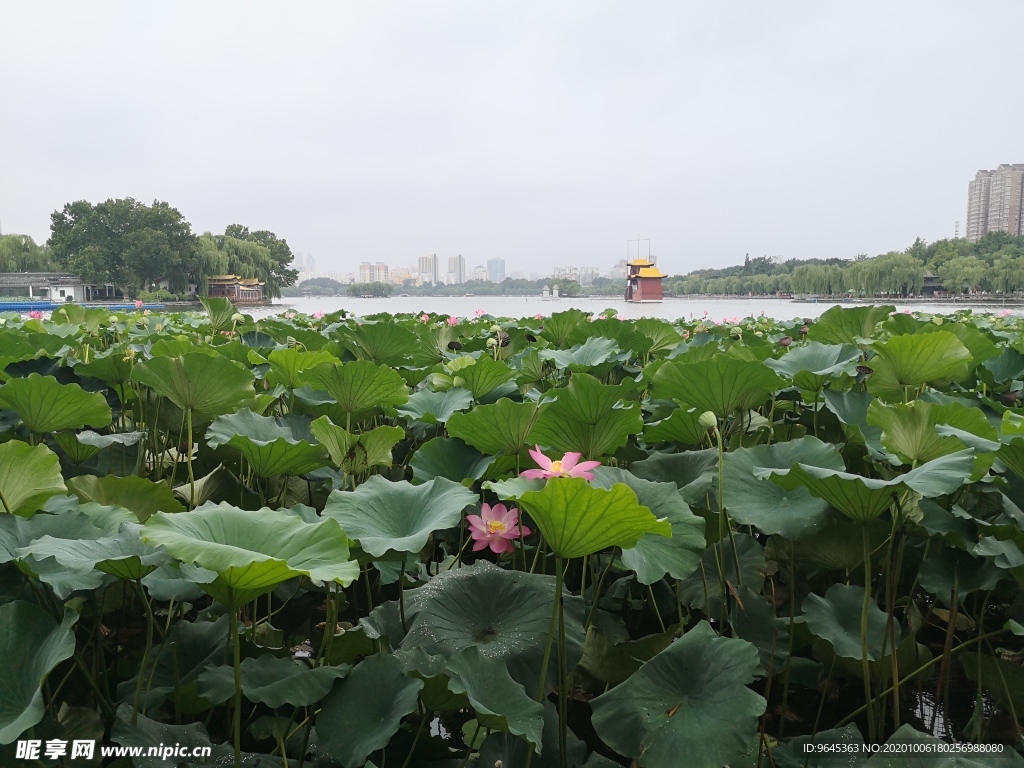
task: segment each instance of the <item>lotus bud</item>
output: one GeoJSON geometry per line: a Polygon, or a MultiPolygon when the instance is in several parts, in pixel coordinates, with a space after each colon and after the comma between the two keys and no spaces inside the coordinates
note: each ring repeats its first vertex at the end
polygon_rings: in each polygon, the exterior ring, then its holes
{"type": "Polygon", "coordinates": [[[232,322],[236,324],[244,322],[245,318],[243,314],[236,312],[231,317],[232,322]]]}
{"type": "Polygon", "coordinates": [[[491,348],[496,347],[498,343],[496,339],[492,337],[488,338],[486,343],[487,347],[491,348]]]}
{"type": "Polygon", "coordinates": [[[778,345],[785,347],[789,347],[793,342],[792,337],[787,335],[778,340],[778,345]]]}
{"type": "Polygon", "coordinates": [[[718,423],[716,415],[711,411],[706,411],[701,413],[698,420],[700,425],[707,430],[711,430],[716,428],[718,423]]]}
{"type": "Polygon", "coordinates": [[[799,329],[799,333],[801,336],[805,336],[808,334],[809,330],[808,326],[805,324],[806,325],[802,325],[799,329]]]}
{"type": "Polygon", "coordinates": [[[764,334],[762,331],[759,330],[754,332],[754,335],[759,338],[763,338],[764,334]]]}
{"type": "Polygon", "coordinates": [[[490,328],[490,332],[494,333],[498,333],[501,331],[501,327],[497,324],[493,324],[490,328]]]}
{"type": "Polygon", "coordinates": [[[118,317],[115,315],[110,315],[108,318],[108,323],[112,325],[116,325],[119,321],[118,317]]]}

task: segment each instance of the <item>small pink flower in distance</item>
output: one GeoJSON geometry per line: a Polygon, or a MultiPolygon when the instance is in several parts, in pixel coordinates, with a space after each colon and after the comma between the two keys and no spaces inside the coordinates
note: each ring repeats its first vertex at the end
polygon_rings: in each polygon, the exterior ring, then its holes
{"type": "Polygon", "coordinates": [[[288,312],[284,315],[286,319],[293,319],[296,317],[296,313],[292,312],[288,312]]]}
{"type": "Polygon", "coordinates": [[[703,314],[705,318],[706,317],[707,317],[709,313],[708,310],[704,310],[703,314]]]}
{"type": "Polygon", "coordinates": [[[529,451],[531,456],[538,465],[539,469],[531,469],[521,472],[520,476],[529,479],[538,479],[562,477],[577,477],[592,480],[594,476],[591,470],[601,465],[599,461],[588,461],[580,463],[581,454],[577,452],[569,452],[564,454],[562,459],[552,461],[542,453],[538,445],[529,451]]]}
{"type": "Polygon", "coordinates": [[[144,315],[148,315],[147,316],[151,314],[151,311],[147,309],[146,308],[143,312],[144,315]]]}
{"type": "Polygon", "coordinates": [[[617,314],[613,317],[617,320],[623,321],[621,320],[625,319],[620,315],[622,314],[617,314]]]}
{"type": "Polygon", "coordinates": [[[1005,317],[1009,316],[1013,314],[1012,310],[1008,309],[1006,309],[999,313],[999,317],[1005,317]]]}
{"type": "Polygon", "coordinates": [[[425,313],[424,312],[419,318],[421,322],[425,324],[429,322],[430,318],[429,314],[425,313]]]}
{"type": "Polygon", "coordinates": [[[531,530],[525,526],[520,529],[517,508],[507,509],[504,504],[497,504],[492,507],[484,502],[481,506],[481,515],[467,515],[471,538],[474,539],[473,551],[479,551],[489,547],[496,554],[514,551],[514,540],[530,534],[531,530]]]}
{"type": "Polygon", "coordinates": [[[685,340],[689,338],[691,333],[687,330],[683,330],[685,331],[682,331],[682,338],[685,340]]]}
{"type": "Polygon", "coordinates": [[[43,319],[43,312],[36,310],[28,312],[28,317],[31,319],[43,319]]]}
{"type": "Polygon", "coordinates": [[[447,324],[450,326],[454,326],[458,324],[459,320],[458,318],[453,316],[449,316],[447,319],[447,324]]]}
{"type": "Polygon", "coordinates": [[[139,300],[137,300],[134,302],[136,310],[137,309],[142,309],[143,307],[143,301],[139,300]]]}
{"type": "Polygon", "coordinates": [[[483,309],[481,308],[477,308],[474,313],[475,317],[482,317],[485,313],[483,309]]]}
{"type": "Polygon", "coordinates": [[[314,312],[312,315],[313,319],[319,320],[324,318],[325,317],[325,313],[321,312],[317,311],[319,312],[314,312]]]}
{"type": "Polygon", "coordinates": [[[902,312],[906,315],[908,315],[912,314],[912,311],[910,309],[906,309],[902,312]]]}
{"type": "Polygon", "coordinates": [[[536,313],[538,314],[535,314],[534,318],[538,320],[542,320],[543,319],[543,315],[540,313],[536,313]]]}

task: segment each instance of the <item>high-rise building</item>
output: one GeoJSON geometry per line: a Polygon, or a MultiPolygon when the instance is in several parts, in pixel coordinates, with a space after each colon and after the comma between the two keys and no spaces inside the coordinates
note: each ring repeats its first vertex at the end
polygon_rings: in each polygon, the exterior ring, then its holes
{"type": "Polygon", "coordinates": [[[471,274],[471,279],[475,281],[489,281],[489,276],[488,271],[483,265],[479,265],[474,267],[471,274]]]}
{"type": "Polygon", "coordinates": [[[385,282],[389,282],[389,269],[387,265],[382,262],[378,262],[374,265],[369,262],[362,262],[359,267],[359,283],[385,282]]]}
{"type": "Polygon", "coordinates": [[[457,257],[448,257],[448,268],[445,282],[451,284],[461,284],[466,282],[466,259],[459,254],[457,257]]]}
{"type": "Polygon", "coordinates": [[[438,258],[436,254],[425,256],[421,256],[418,260],[418,269],[420,282],[424,284],[434,284],[442,282],[439,270],[438,258]]]}
{"type": "Polygon", "coordinates": [[[487,271],[490,281],[494,283],[501,283],[505,278],[505,260],[498,258],[487,260],[487,271]]]}
{"type": "Polygon", "coordinates": [[[579,284],[584,287],[592,285],[595,279],[597,279],[600,275],[600,271],[598,267],[590,266],[588,267],[581,267],[579,270],[579,284]]]}
{"type": "Polygon", "coordinates": [[[1013,235],[1024,235],[1024,164],[1001,164],[994,171],[980,170],[969,184],[969,192],[966,233],[967,239],[975,243],[990,232],[1006,232],[1013,235]]]}

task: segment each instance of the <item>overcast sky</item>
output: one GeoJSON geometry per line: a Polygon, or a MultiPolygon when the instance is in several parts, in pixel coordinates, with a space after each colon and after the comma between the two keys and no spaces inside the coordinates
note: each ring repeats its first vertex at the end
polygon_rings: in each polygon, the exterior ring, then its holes
{"type": "Polygon", "coordinates": [[[974,2],[796,2],[599,2],[301,2],[50,3],[1,0],[0,13],[0,219],[4,230],[47,239],[50,213],[72,200],[123,197],[165,200],[182,211],[197,232],[220,231],[233,222],[277,232],[297,251],[315,254],[320,270],[352,270],[362,259],[411,266],[419,254],[465,255],[470,266],[503,256],[510,270],[542,270],[557,264],[612,266],[639,231],[669,273],[740,263],[744,256],[843,257],[905,248],[919,235],[929,241],[963,233],[968,179],[979,169],[1024,160],[1024,55],[1016,38],[1024,23],[1021,0],[974,2]]]}

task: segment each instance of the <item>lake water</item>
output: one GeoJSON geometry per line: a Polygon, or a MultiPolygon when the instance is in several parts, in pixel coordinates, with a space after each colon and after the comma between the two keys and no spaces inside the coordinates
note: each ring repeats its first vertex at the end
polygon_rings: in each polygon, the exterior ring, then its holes
{"type": "MultiPolygon", "coordinates": [[[[478,308],[495,317],[523,317],[538,314],[548,315],[571,308],[597,313],[607,308],[613,309],[624,318],[656,317],[671,320],[708,317],[718,322],[725,318],[765,315],[774,319],[787,320],[799,317],[815,318],[832,306],[863,306],[836,302],[801,303],[789,300],[763,297],[718,299],[669,299],[657,304],[633,304],[616,297],[542,299],[538,297],[462,296],[395,296],[388,298],[310,297],[283,298],[276,300],[275,305],[243,310],[257,318],[289,310],[311,314],[315,312],[329,313],[343,308],[359,317],[382,312],[395,314],[428,312],[449,314],[458,317],[472,317],[478,308]]],[[[897,310],[911,309],[937,313],[948,313],[965,308],[963,304],[928,304],[897,304],[897,310]]],[[[982,308],[975,307],[975,311],[1000,311],[998,306],[982,308]]]]}

